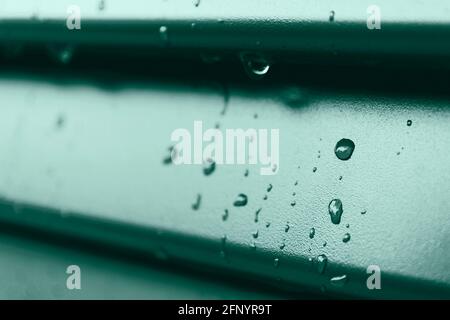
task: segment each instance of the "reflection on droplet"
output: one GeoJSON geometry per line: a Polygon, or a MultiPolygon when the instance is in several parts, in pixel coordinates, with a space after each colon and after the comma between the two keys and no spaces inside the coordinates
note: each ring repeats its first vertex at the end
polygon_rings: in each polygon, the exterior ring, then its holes
{"type": "Polygon", "coordinates": [[[342,275],[340,276],[336,276],[331,278],[330,280],[330,284],[336,287],[344,287],[348,280],[347,275],[342,275]]]}
{"type": "Polygon", "coordinates": [[[351,237],[352,236],[348,233],[346,233],[343,238],[344,239],[342,239],[344,243],[346,243],[350,241],[351,237]]]}
{"type": "Polygon", "coordinates": [[[336,155],[338,159],[345,161],[350,159],[354,151],[355,147],[355,145],[353,141],[345,138],[338,141],[335,147],[335,155],[336,155]]]}
{"type": "Polygon", "coordinates": [[[326,256],[327,255],[321,254],[316,259],[317,265],[317,269],[318,273],[323,274],[325,271],[327,264],[328,260],[326,256]]]}
{"type": "Polygon", "coordinates": [[[265,76],[268,72],[270,68],[270,63],[263,56],[259,54],[249,53],[242,53],[240,56],[245,71],[250,78],[255,79],[260,79],[265,76]]]}
{"type": "Polygon", "coordinates": [[[270,226],[270,222],[266,222],[266,228],[269,228],[270,226]]]}
{"type": "Polygon", "coordinates": [[[200,208],[201,200],[202,197],[201,194],[197,194],[196,200],[194,204],[191,205],[193,206],[191,206],[193,210],[198,210],[200,208]]]}
{"type": "Polygon", "coordinates": [[[234,202],[233,205],[237,207],[245,206],[248,202],[248,198],[247,195],[240,193],[237,198],[234,202]]]}
{"type": "Polygon", "coordinates": [[[332,223],[335,224],[339,224],[341,220],[341,217],[343,212],[343,208],[341,200],[337,199],[333,199],[329,204],[328,209],[332,223]]]}

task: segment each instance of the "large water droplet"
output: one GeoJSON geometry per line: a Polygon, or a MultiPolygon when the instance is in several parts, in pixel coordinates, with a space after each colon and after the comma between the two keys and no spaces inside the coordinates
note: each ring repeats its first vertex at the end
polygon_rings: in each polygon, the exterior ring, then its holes
{"type": "Polygon", "coordinates": [[[348,280],[347,275],[342,275],[340,276],[336,276],[331,278],[330,280],[330,284],[336,287],[344,287],[348,280]]]}
{"type": "Polygon", "coordinates": [[[204,175],[208,176],[212,174],[215,170],[216,169],[216,165],[215,161],[211,159],[207,159],[204,164],[203,169],[203,171],[204,175]]]}
{"type": "Polygon", "coordinates": [[[336,155],[338,159],[345,161],[351,158],[352,155],[355,148],[355,145],[353,141],[345,138],[338,141],[335,147],[335,155],[336,155]]]}
{"type": "Polygon", "coordinates": [[[248,202],[248,198],[247,195],[240,193],[237,198],[234,202],[233,205],[237,207],[245,206],[248,202]]]}
{"type": "Polygon", "coordinates": [[[270,63],[262,55],[250,53],[243,53],[240,57],[245,71],[250,78],[255,79],[260,79],[265,76],[268,72],[270,68],[270,63]]]}
{"type": "Polygon", "coordinates": [[[339,224],[341,220],[342,212],[343,214],[343,209],[341,200],[337,199],[333,199],[329,204],[328,208],[331,220],[333,224],[339,224]]]}
{"type": "Polygon", "coordinates": [[[323,274],[325,271],[327,264],[328,260],[326,256],[327,255],[321,254],[316,259],[317,265],[317,269],[318,273],[323,274]]]}

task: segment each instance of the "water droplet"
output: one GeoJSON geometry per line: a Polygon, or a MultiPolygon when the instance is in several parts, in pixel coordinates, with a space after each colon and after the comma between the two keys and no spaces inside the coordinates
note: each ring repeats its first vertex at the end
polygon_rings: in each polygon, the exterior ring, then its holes
{"type": "Polygon", "coordinates": [[[241,61],[244,67],[244,69],[248,76],[253,79],[260,79],[265,76],[268,72],[270,68],[270,63],[262,56],[258,54],[244,53],[240,55],[241,61]]]}
{"type": "Polygon", "coordinates": [[[270,226],[270,222],[266,222],[266,228],[269,228],[270,226]]]}
{"type": "Polygon", "coordinates": [[[282,251],[285,247],[285,240],[283,240],[279,247],[282,251]]]}
{"type": "Polygon", "coordinates": [[[260,231],[256,230],[252,233],[252,235],[254,239],[258,238],[259,232],[260,231]]]}
{"type": "Polygon", "coordinates": [[[196,201],[193,205],[192,203],[192,206],[191,206],[193,210],[198,210],[200,208],[201,200],[202,197],[201,194],[197,194],[196,201]]]}
{"type": "Polygon", "coordinates": [[[297,186],[298,185],[298,181],[295,181],[294,185],[297,186]]]}
{"type": "Polygon", "coordinates": [[[57,118],[55,122],[55,127],[58,129],[60,129],[64,127],[65,123],[65,119],[64,115],[60,114],[57,118]]]}
{"type": "Polygon", "coordinates": [[[237,198],[233,204],[234,206],[239,207],[247,205],[248,199],[247,195],[240,193],[237,198]]]}
{"type": "Polygon", "coordinates": [[[407,120],[407,126],[411,126],[412,124],[412,120],[407,120]]]}
{"type": "Polygon", "coordinates": [[[254,223],[255,221],[255,223],[258,222],[259,218],[259,215],[262,209],[263,208],[259,208],[255,213],[254,223]]]}
{"type": "Polygon", "coordinates": [[[322,246],[325,247],[327,246],[327,241],[324,241],[322,246]]]}
{"type": "Polygon", "coordinates": [[[328,260],[326,256],[327,255],[321,254],[316,258],[317,266],[317,270],[319,274],[323,274],[325,271],[327,264],[328,260]]]}
{"type": "Polygon", "coordinates": [[[273,264],[276,269],[279,265],[279,258],[275,258],[273,264]]]}
{"type": "Polygon", "coordinates": [[[255,118],[253,119],[257,119],[258,118],[258,114],[256,112],[253,117],[255,118]]]}
{"type": "Polygon", "coordinates": [[[268,198],[268,196],[266,195],[264,195],[263,200],[267,200],[268,198]]]}
{"type": "Polygon", "coordinates": [[[329,16],[329,20],[330,22],[334,22],[335,16],[335,11],[331,10],[333,11],[330,11],[329,16]]]}
{"type": "Polygon", "coordinates": [[[99,11],[103,11],[105,8],[105,0],[100,0],[98,4],[98,7],[99,11]]]}
{"type": "Polygon", "coordinates": [[[244,176],[247,177],[248,177],[249,173],[249,171],[247,168],[244,173],[244,176]]]}
{"type": "Polygon", "coordinates": [[[293,191],[292,196],[296,196],[296,192],[294,192],[293,191]]]}
{"type": "Polygon", "coordinates": [[[351,226],[348,224],[346,224],[346,228],[349,228],[351,226]]]}
{"type": "Polygon", "coordinates": [[[273,187],[272,184],[269,184],[268,189],[267,187],[267,192],[270,192],[271,191],[273,187]]]}
{"type": "Polygon", "coordinates": [[[339,176],[339,177],[340,182],[343,178],[343,176],[339,176]]]}
{"type": "Polygon", "coordinates": [[[291,202],[290,204],[293,208],[296,204],[296,201],[295,200],[291,202]]]}
{"type": "Polygon", "coordinates": [[[343,238],[342,241],[345,243],[349,242],[351,238],[351,235],[348,233],[346,233],[343,238]]]}
{"type": "Polygon", "coordinates": [[[310,229],[309,236],[310,239],[313,239],[315,235],[315,228],[314,227],[310,229]]]}
{"type": "Polygon", "coordinates": [[[229,213],[228,209],[225,209],[223,214],[222,215],[222,220],[225,221],[228,219],[229,213]]]}
{"type": "Polygon", "coordinates": [[[343,208],[341,200],[337,199],[333,199],[329,204],[328,208],[331,220],[333,224],[339,224],[341,220],[341,217],[343,212],[343,208]]]}
{"type": "Polygon", "coordinates": [[[168,165],[173,163],[173,159],[176,159],[177,155],[177,150],[173,147],[175,146],[171,146],[168,148],[169,154],[163,160],[163,164],[168,165]]]}
{"type": "Polygon", "coordinates": [[[285,232],[287,233],[289,231],[290,227],[289,222],[288,222],[285,227],[285,232]]]}
{"type": "Polygon", "coordinates": [[[195,7],[199,7],[199,6],[201,2],[201,0],[194,0],[194,5],[195,7]]]}
{"type": "Polygon", "coordinates": [[[203,168],[203,172],[205,176],[208,176],[212,174],[215,170],[216,169],[216,165],[215,161],[211,159],[207,159],[204,163],[203,168]]]}
{"type": "Polygon", "coordinates": [[[365,215],[367,212],[367,210],[364,210],[360,212],[362,213],[360,214],[365,215]]]}
{"type": "Polygon", "coordinates": [[[317,171],[317,167],[313,167],[313,170],[311,171],[316,172],[317,171]]]}
{"type": "Polygon", "coordinates": [[[335,155],[336,155],[338,159],[345,161],[351,158],[352,155],[355,148],[355,145],[353,141],[345,138],[338,141],[335,147],[335,155]]]}
{"type": "Polygon", "coordinates": [[[49,46],[49,54],[60,63],[65,65],[69,63],[72,60],[74,52],[74,47],[70,45],[64,44],[55,44],[49,46]]]}
{"type": "Polygon", "coordinates": [[[169,42],[168,29],[166,26],[161,26],[159,29],[159,34],[162,41],[164,45],[168,45],[169,42]]]}
{"type": "Polygon", "coordinates": [[[340,276],[336,276],[331,278],[330,280],[330,284],[336,287],[344,287],[348,280],[347,275],[342,275],[340,276]]]}

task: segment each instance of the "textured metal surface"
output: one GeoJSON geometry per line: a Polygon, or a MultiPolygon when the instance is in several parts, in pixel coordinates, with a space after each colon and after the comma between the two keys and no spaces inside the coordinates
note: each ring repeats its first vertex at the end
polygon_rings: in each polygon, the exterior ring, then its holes
{"type": "Polygon", "coordinates": [[[5,222],[36,227],[48,232],[59,231],[61,236],[73,235],[154,254],[165,259],[183,259],[227,271],[247,274],[298,290],[327,288],[328,292],[370,297],[448,297],[450,281],[448,252],[450,170],[449,166],[450,126],[449,104],[445,97],[432,99],[410,98],[376,92],[362,94],[323,88],[317,89],[299,85],[230,85],[225,99],[221,85],[202,82],[167,83],[154,80],[135,82],[116,80],[110,90],[72,75],[28,78],[21,75],[3,73],[0,83],[3,102],[0,117],[0,191],[2,198],[0,219],[5,222]],[[170,133],[176,128],[192,128],[193,120],[203,119],[205,127],[213,127],[218,122],[221,128],[280,128],[280,166],[277,176],[260,176],[258,166],[218,166],[212,175],[204,177],[201,166],[176,166],[163,164],[170,141],[170,133]],[[340,138],[350,138],[357,144],[352,158],[345,162],[337,159],[332,149],[340,138]],[[382,268],[382,290],[369,291],[366,286],[366,267],[373,263],[382,268]],[[332,225],[327,209],[330,199],[342,199],[344,211],[340,225],[332,225]],[[328,265],[323,275],[308,259],[327,254],[328,265]],[[343,287],[330,286],[330,277],[346,274],[350,281],[343,287]],[[245,193],[249,200],[245,207],[232,207],[238,193],[245,193]],[[200,210],[191,210],[198,193],[202,195],[200,210]],[[222,239],[226,235],[226,259],[221,255],[222,239]],[[262,208],[258,223],[254,222],[255,210],[262,208]],[[342,237],[348,231],[352,240],[343,244],[342,237]],[[229,219],[222,221],[223,209],[229,209],[229,219]],[[311,226],[317,231],[313,240],[308,237],[311,226]],[[225,100],[229,101],[226,114],[221,115],[225,100]],[[257,229],[259,233],[256,241],[252,235],[257,229]],[[270,183],[274,187],[269,193],[266,189],[270,183]],[[274,267],[274,259],[279,259],[278,267],[274,267]],[[293,105],[291,93],[296,92],[293,105]],[[410,118],[413,126],[406,126],[410,118]]]}

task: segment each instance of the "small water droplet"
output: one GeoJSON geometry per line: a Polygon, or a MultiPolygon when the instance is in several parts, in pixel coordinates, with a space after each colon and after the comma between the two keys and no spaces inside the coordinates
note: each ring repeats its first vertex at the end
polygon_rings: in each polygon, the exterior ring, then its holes
{"type": "Polygon", "coordinates": [[[256,54],[246,53],[240,54],[241,61],[244,67],[244,69],[248,76],[253,79],[260,79],[265,76],[268,72],[270,68],[270,63],[262,55],[256,54]]]}
{"type": "Polygon", "coordinates": [[[298,181],[295,181],[294,185],[297,186],[298,185],[298,181]]]}
{"type": "Polygon", "coordinates": [[[202,197],[201,194],[197,194],[196,201],[193,205],[192,203],[192,206],[191,206],[193,210],[198,210],[200,207],[202,197]]]}
{"type": "Polygon", "coordinates": [[[273,187],[272,184],[269,184],[268,189],[267,187],[267,192],[270,192],[271,191],[273,187]]]}
{"type": "Polygon", "coordinates": [[[329,20],[330,22],[334,22],[335,16],[335,11],[331,10],[333,11],[330,11],[329,16],[329,20]]]}
{"type": "Polygon", "coordinates": [[[256,112],[253,117],[255,118],[253,119],[257,119],[258,118],[258,114],[256,112]]]}
{"type": "Polygon", "coordinates": [[[412,124],[412,120],[407,120],[407,126],[411,126],[412,124]]]}
{"type": "Polygon", "coordinates": [[[233,205],[237,207],[239,207],[247,205],[248,201],[248,199],[247,195],[240,193],[237,198],[234,202],[233,205]]]}
{"type": "Polygon", "coordinates": [[[244,176],[247,177],[248,177],[249,173],[249,171],[247,168],[244,173],[244,176]]]}
{"type": "Polygon", "coordinates": [[[324,241],[322,246],[325,247],[327,246],[327,241],[324,241]]]}
{"type": "Polygon", "coordinates": [[[168,29],[166,26],[162,26],[159,28],[159,32],[160,38],[162,41],[164,45],[168,45],[169,42],[168,29]]]}
{"type": "Polygon", "coordinates": [[[167,165],[172,164],[174,159],[176,159],[177,155],[177,151],[175,147],[174,149],[174,146],[170,146],[169,148],[168,146],[169,155],[168,155],[164,158],[163,159],[163,164],[167,165]]]}
{"type": "Polygon", "coordinates": [[[268,198],[268,196],[266,195],[264,195],[263,200],[267,200],[268,198]]]}
{"type": "Polygon", "coordinates": [[[346,224],[346,228],[349,228],[351,226],[348,224],[346,224]]]}
{"type": "Polygon", "coordinates": [[[98,4],[98,7],[99,11],[103,11],[105,9],[106,3],[105,5],[105,0],[100,0],[98,4]]]}
{"type": "Polygon", "coordinates": [[[273,264],[276,269],[279,265],[279,258],[275,258],[273,264]]]}
{"type": "Polygon", "coordinates": [[[270,222],[266,222],[266,228],[269,228],[270,226],[270,222]]]}
{"type": "Polygon", "coordinates": [[[342,174],[340,177],[339,175],[339,177],[340,182],[343,178],[342,174]]]}
{"type": "Polygon", "coordinates": [[[203,168],[203,172],[205,176],[208,176],[212,174],[215,170],[216,169],[216,165],[215,161],[211,159],[207,159],[204,163],[203,168]]]}
{"type": "Polygon", "coordinates": [[[313,170],[311,171],[316,172],[317,171],[317,167],[313,167],[313,170]]]}
{"type": "Polygon", "coordinates": [[[318,256],[317,256],[316,260],[317,264],[317,270],[319,274],[323,274],[325,271],[327,264],[328,260],[326,256],[327,255],[322,254],[318,256]]]}
{"type": "Polygon", "coordinates": [[[349,242],[351,238],[351,235],[348,233],[346,233],[343,238],[342,241],[345,243],[349,242]]]}
{"type": "Polygon", "coordinates": [[[282,251],[285,247],[285,240],[283,240],[279,247],[282,251]]]}
{"type": "Polygon", "coordinates": [[[331,278],[330,280],[330,284],[336,287],[344,287],[348,280],[347,275],[342,275],[340,276],[336,276],[331,278]]]}
{"type": "Polygon", "coordinates": [[[59,116],[58,114],[57,120],[56,118],[55,125],[56,129],[60,129],[64,127],[65,123],[65,119],[64,115],[60,114],[59,116]]]}
{"type": "Polygon", "coordinates": [[[252,233],[252,235],[254,239],[258,238],[259,232],[260,231],[256,230],[252,233]]]}
{"type": "Polygon", "coordinates": [[[259,208],[257,211],[256,209],[254,221],[255,223],[258,222],[259,218],[259,215],[262,209],[263,208],[259,208]]]}
{"type": "Polygon", "coordinates": [[[289,231],[290,227],[289,222],[288,222],[285,227],[285,229],[284,229],[286,233],[289,231]]]}
{"type": "Polygon", "coordinates": [[[194,1],[194,5],[195,7],[199,7],[199,6],[201,2],[201,0],[192,0],[194,1]]]}
{"type": "Polygon", "coordinates": [[[364,210],[360,212],[362,213],[360,214],[365,215],[367,212],[367,210],[364,210]]]}
{"type": "Polygon", "coordinates": [[[290,204],[293,208],[296,204],[296,201],[295,200],[291,202],[290,204]]]}
{"type": "Polygon", "coordinates": [[[64,44],[55,44],[49,46],[49,54],[60,63],[65,65],[69,63],[72,60],[74,52],[74,47],[70,45],[64,44]]]}
{"type": "Polygon", "coordinates": [[[292,196],[296,196],[296,192],[294,192],[293,191],[292,196]]]}
{"type": "Polygon", "coordinates": [[[350,159],[354,151],[355,147],[355,145],[353,141],[345,138],[338,141],[335,147],[335,155],[336,155],[338,159],[345,161],[350,159]]]}
{"type": "Polygon", "coordinates": [[[225,221],[228,219],[229,213],[228,209],[225,209],[223,214],[222,215],[222,220],[225,221]]]}
{"type": "Polygon", "coordinates": [[[335,224],[339,224],[341,220],[341,217],[343,212],[343,208],[341,200],[337,199],[333,199],[329,204],[328,209],[332,223],[335,224]]]}
{"type": "Polygon", "coordinates": [[[309,232],[309,238],[312,239],[314,238],[315,234],[315,229],[316,228],[312,227],[309,232]]]}

